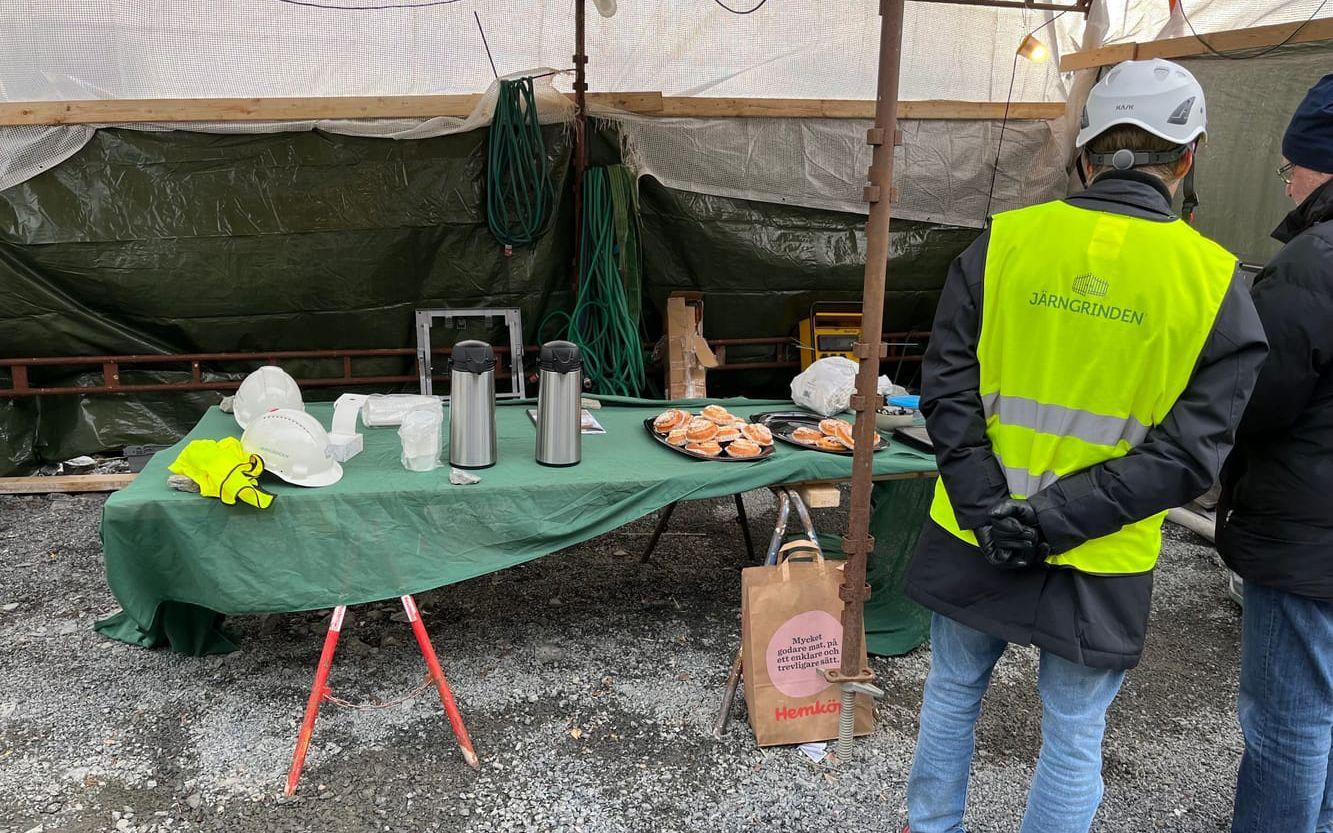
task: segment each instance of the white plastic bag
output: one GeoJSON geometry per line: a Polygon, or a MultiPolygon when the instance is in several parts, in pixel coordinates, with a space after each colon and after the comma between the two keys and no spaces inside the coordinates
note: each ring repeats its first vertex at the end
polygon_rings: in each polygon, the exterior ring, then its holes
{"type": "Polygon", "coordinates": [[[368,427],[399,426],[403,418],[408,412],[416,408],[438,406],[441,402],[440,397],[418,394],[371,394],[365,398],[362,408],[362,423],[368,427]]]}
{"type": "Polygon", "coordinates": [[[443,409],[437,401],[433,407],[419,407],[409,411],[402,417],[398,433],[402,444],[401,463],[409,471],[426,472],[439,467],[442,443],[443,409]]]}
{"type": "Polygon", "coordinates": [[[857,363],[839,355],[818,360],[794,378],[791,384],[792,400],[798,405],[826,417],[845,411],[849,407],[851,395],[855,392],[855,379],[858,367],[857,363]]]}

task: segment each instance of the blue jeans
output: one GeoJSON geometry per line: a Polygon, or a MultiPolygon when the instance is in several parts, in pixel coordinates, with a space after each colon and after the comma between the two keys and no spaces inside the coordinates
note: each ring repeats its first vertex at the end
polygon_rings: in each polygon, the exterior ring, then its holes
{"type": "MultiPolygon", "coordinates": [[[[931,667],[925,686],[916,754],[906,790],[911,833],[961,833],[974,743],[975,726],[993,669],[1008,643],[935,614],[931,630],[931,667]]],[[[1039,687],[1043,707],[1042,745],[1020,833],[1087,833],[1103,795],[1101,749],[1107,709],[1119,690],[1126,672],[1084,667],[1043,651],[1040,658],[1039,687]]]]}
{"type": "Polygon", "coordinates": [[[1333,833],[1333,604],[1246,582],[1244,588],[1241,671],[1238,711],[1246,746],[1240,767],[1232,831],[1240,833],[1333,833]]]}

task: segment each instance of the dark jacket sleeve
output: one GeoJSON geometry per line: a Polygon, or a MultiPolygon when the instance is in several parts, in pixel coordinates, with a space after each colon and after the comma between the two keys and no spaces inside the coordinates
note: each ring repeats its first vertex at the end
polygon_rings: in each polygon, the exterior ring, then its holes
{"type": "Polygon", "coordinates": [[[951,264],[939,302],[929,344],[922,366],[922,410],[926,417],[926,427],[935,448],[940,475],[961,527],[969,530],[987,524],[989,509],[1009,495],[1004,475],[994,455],[985,430],[985,419],[979,394],[979,368],[977,349],[981,323],[982,287],[989,234],[987,230],[951,264]]]}
{"type": "Polygon", "coordinates": [[[1333,248],[1314,234],[1306,234],[1293,241],[1256,279],[1253,301],[1269,339],[1269,355],[1259,375],[1252,398],[1241,423],[1239,434],[1242,438],[1279,433],[1287,429],[1305,412],[1313,392],[1328,364],[1333,361],[1333,305],[1328,284],[1328,264],[1333,263],[1333,248]]]}
{"type": "Polygon", "coordinates": [[[1162,423],[1151,430],[1144,441],[1124,456],[1064,477],[1029,498],[1052,552],[1059,553],[1200,496],[1212,486],[1235,440],[1236,429],[1267,351],[1264,333],[1245,284],[1234,277],[1188,385],[1162,423]]]}

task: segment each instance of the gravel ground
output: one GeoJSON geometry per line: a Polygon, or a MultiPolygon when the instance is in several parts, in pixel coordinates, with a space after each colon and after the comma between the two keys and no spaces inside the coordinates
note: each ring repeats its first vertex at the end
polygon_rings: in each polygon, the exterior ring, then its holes
{"type": "MultiPolygon", "coordinates": [[[[327,707],[320,718],[299,797],[288,801],[279,795],[323,632],[326,612],[232,619],[245,648],[225,657],[199,660],[112,643],[91,631],[93,620],[117,608],[103,577],[98,530],[102,497],[0,498],[0,830],[13,831],[428,831],[806,831],[835,825],[857,831],[897,831],[929,652],[872,661],[889,696],[878,707],[878,727],[844,768],[830,771],[789,748],[758,750],[743,719],[720,742],[707,734],[737,636],[739,573],[744,557],[730,500],[683,505],[650,565],[636,558],[653,526],[650,518],[556,556],[418,597],[482,760],[480,773],[464,768],[436,699],[424,696],[390,710],[358,711],[327,707]]],[[[1169,526],[1147,655],[1112,708],[1106,751],[1106,797],[1095,830],[1226,830],[1241,742],[1234,718],[1238,614],[1224,594],[1224,574],[1198,540],[1169,526]]],[[[977,833],[1016,830],[1039,741],[1033,651],[1012,649],[998,668],[980,725],[969,825],[977,833]]],[[[396,606],[357,607],[349,616],[331,683],[338,695],[357,702],[410,689],[421,679],[422,664],[396,606]]],[[[772,500],[758,492],[748,497],[757,538],[772,524],[772,500]]],[[[840,512],[817,512],[816,524],[830,531],[845,523],[840,512]]]]}

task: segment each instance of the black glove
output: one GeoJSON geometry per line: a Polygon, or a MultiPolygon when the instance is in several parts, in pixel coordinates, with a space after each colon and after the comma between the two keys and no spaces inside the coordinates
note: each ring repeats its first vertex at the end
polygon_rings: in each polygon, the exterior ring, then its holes
{"type": "Polygon", "coordinates": [[[1025,570],[1042,564],[1049,553],[1049,546],[1045,541],[1040,528],[1035,510],[1025,500],[1007,499],[992,508],[989,514],[992,522],[986,529],[991,553],[987,553],[987,547],[982,548],[988,562],[999,569],[1014,570],[1025,570]]]}
{"type": "Polygon", "coordinates": [[[985,526],[974,529],[973,532],[977,540],[980,549],[987,562],[996,565],[999,558],[996,548],[991,535],[991,530],[989,526],[985,526]]]}

